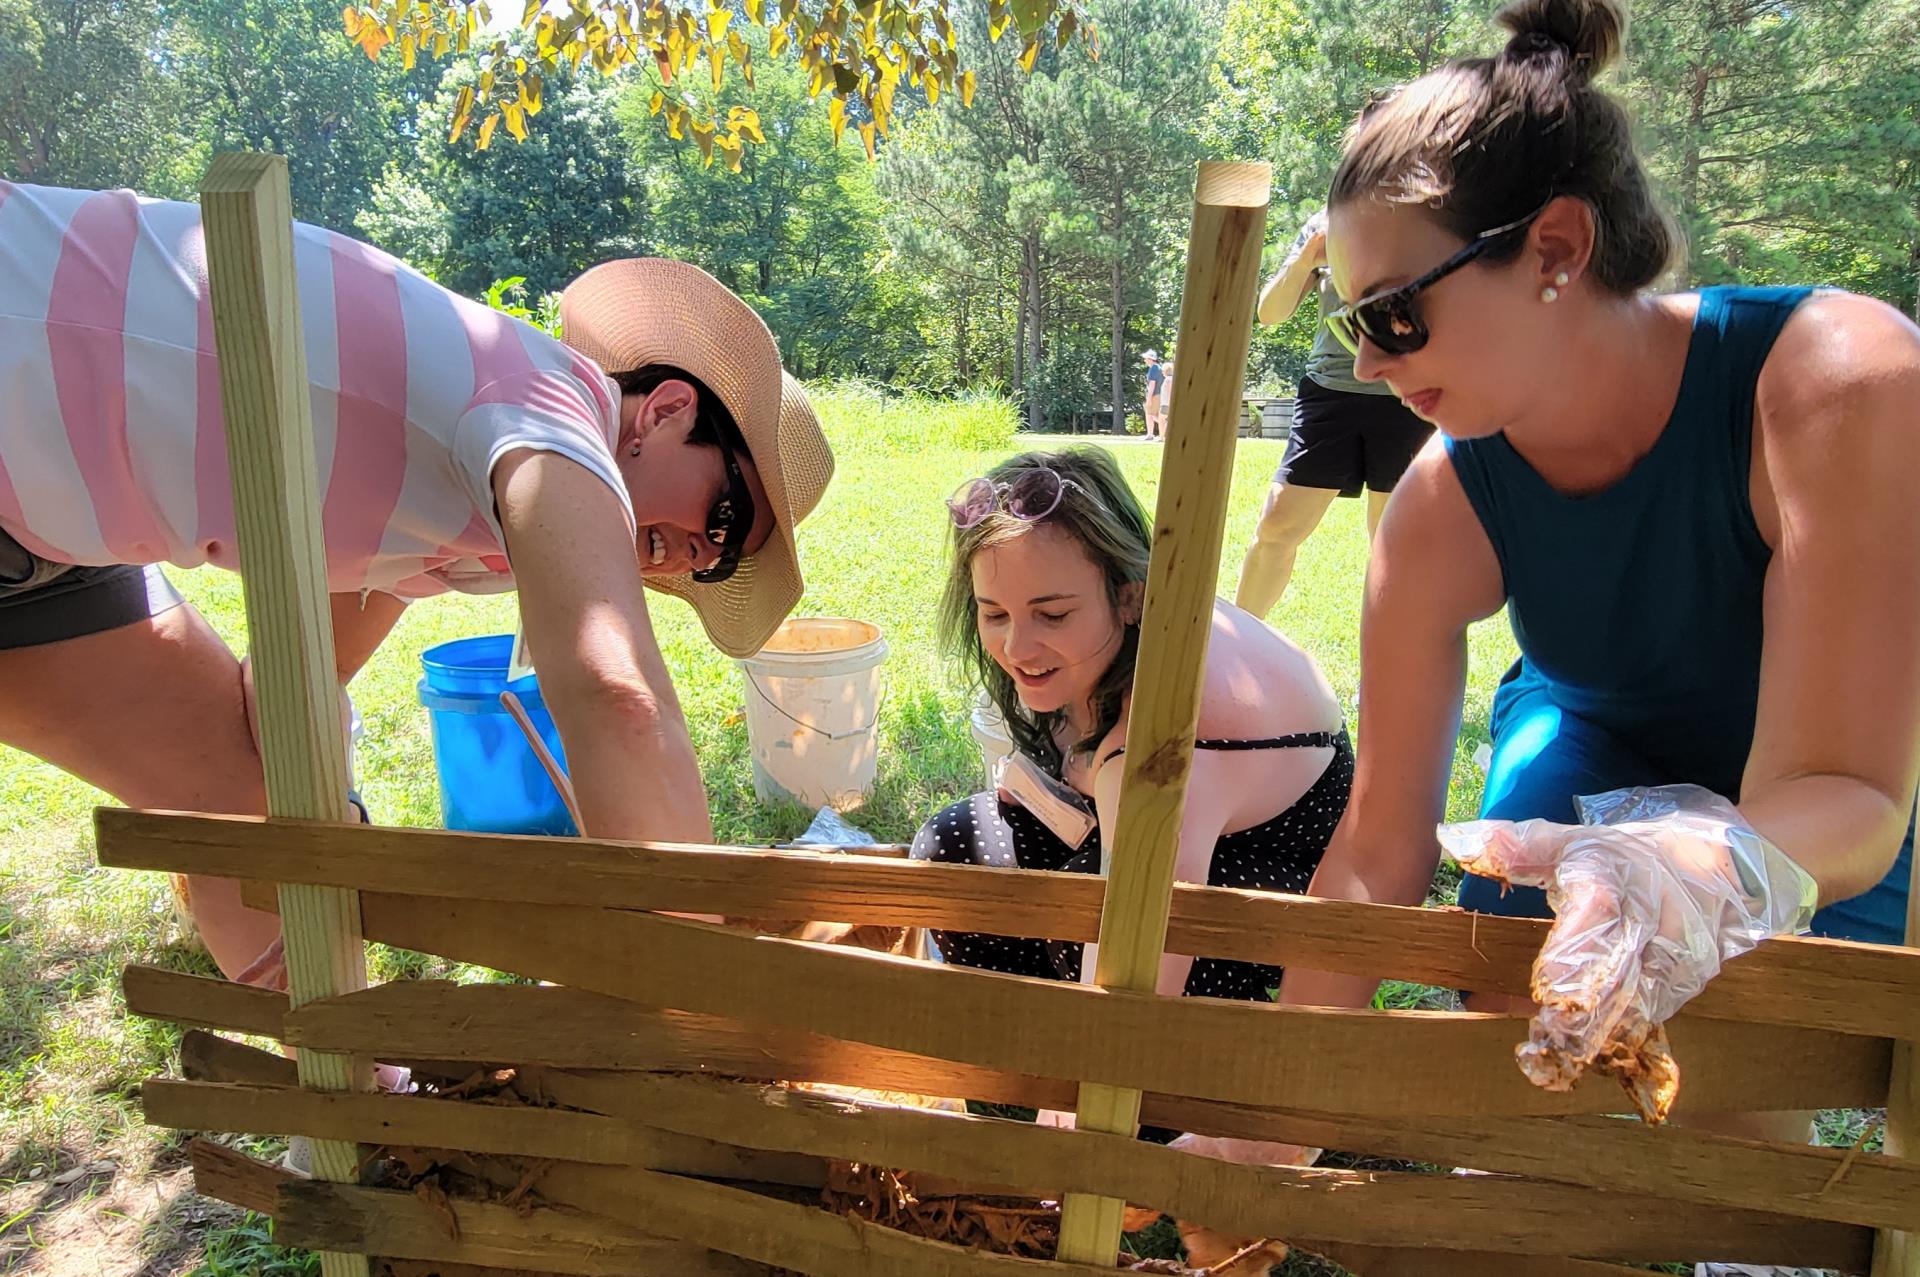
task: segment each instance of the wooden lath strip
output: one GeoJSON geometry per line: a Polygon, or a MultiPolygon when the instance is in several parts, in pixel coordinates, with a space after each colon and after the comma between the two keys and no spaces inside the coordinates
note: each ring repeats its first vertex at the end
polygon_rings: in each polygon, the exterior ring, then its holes
{"type": "MultiPolygon", "coordinates": [[[[1149,1093],[1143,1103],[1143,1120],[1172,1129],[1255,1138],[1510,1173],[1606,1190],[1645,1194],[1713,1205],[1869,1225],[1911,1219],[1920,1206],[1920,1165],[1876,1155],[1857,1156],[1839,1177],[1848,1151],[1797,1144],[1747,1141],[1696,1130],[1601,1117],[1383,1120],[1329,1113],[1244,1108],[1149,1093]]],[[[660,1121],[653,1099],[655,1081],[650,1076],[601,1071],[537,1070],[542,1088],[558,1102],[599,1112],[660,1121]]],[[[1057,1108],[1071,1092],[1069,1083],[997,1075],[982,1080],[991,1090],[965,1092],[1001,1103],[1057,1108]]],[[[780,1056],[775,1065],[780,1077],[805,1078],[808,1062],[780,1056]]]]}
{"type": "Polygon", "coordinates": [[[299,1179],[279,1186],[274,1213],[276,1242],[292,1246],[521,1269],[532,1267],[589,1277],[684,1277],[688,1274],[740,1275],[757,1272],[707,1248],[644,1234],[611,1219],[542,1207],[524,1212],[502,1205],[451,1198],[438,1207],[415,1194],[299,1179]]]}
{"type": "Polygon", "coordinates": [[[691,1244],[822,1277],[1112,1277],[1111,1267],[1055,1263],[969,1249],[920,1238],[860,1219],[719,1184],[643,1170],[558,1163],[548,1168],[533,1189],[539,1197],[611,1219],[631,1218],[637,1203],[645,1203],[647,1224],[691,1244]]]}
{"type": "MultiPolygon", "coordinates": [[[[1038,1199],[1057,1199],[1063,1190],[1113,1196],[1233,1233],[1273,1237],[1314,1236],[1341,1242],[1638,1260],[1708,1258],[1845,1266],[1868,1253],[1868,1230],[1523,1179],[1253,1167],[1199,1157],[1121,1136],[1059,1130],[999,1119],[850,1103],[783,1089],[707,1079],[649,1077],[647,1106],[680,1133],[727,1144],[936,1173],[962,1184],[998,1182],[1038,1199]]],[[[412,1097],[314,1094],[296,1089],[155,1081],[146,1087],[146,1115],[155,1124],[193,1130],[218,1123],[241,1133],[286,1133],[608,1165],[646,1165],[654,1157],[655,1132],[632,1121],[552,1109],[498,1107],[412,1097]]],[[[626,1218],[648,1218],[645,1199],[635,1199],[626,1218]]]]}
{"type": "Polygon", "coordinates": [[[1452,1252],[1432,1250],[1398,1249],[1330,1243],[1305,1243],[1300,1248],[1324,1256],[1365,1277],[1646,1277],[1648,1269],[1580,1259],[1503,1255],[1484,1252],[1452,1252]]]}
{"type": "MultiPolygon", "coordinates": [[[[1416,1012],[1325,1011],[1106,990],[917,962],[875,953],[765,937],[653,914],[547,906],[517,906],[368,894],[362,902],[365,931],[371,939],[658,1006],[719,1015],[998,1069],[1268,1107],[1306,1107],[1381,1114],[1542,1114],[1617,1111],[1622,1098],[1610,1082],[1592,1077],[1564,1095],[1532,1088],[1513,1066],[1512,1050],[1525,1034],[1523,1018],[1416,1012]],[[1237,1050],[1195,1055],[1182,1043],[1232,1040],[1237,1050]]],[[[1712,1021],[1676,1020],[1671,1037],[1683,1071],[1680,1111],[1875,1105],[1885,1097],[1891,1044],[1885,1040],[1712,1021]]],[[[298,1013],[288,1023],[289,1041],[318,1046],[298,1013]]],[[[557,1033],[549,1051],[568,1049],[557,1033]]]]}
{"type": "MultiPolygon", "coordinates": [[[[1702,1203],[1864,1224],[1909,1220],[1920,1199],[1920,1166],[1876,1155],[1858,1157],[1837,1183],[1829,1185],[1844,1156],[1843,1150],[1744,1141],[1693,1130],[1593,1117],[1550,1119],[1481,1116],[1468,1121],[1413,1117],[1392,1120],[1293,1110],[1262,1109],[1148,1094],[1143,1119],[1173,1129],[1284,1141],[1502,1172],[1702,1203]]],[[[1072,1100],[1071,1082],[1011,1074],[781,1030],[756,1032],[728,1019],[644,1009],[619,1000],[566,988],[407,982],[303,1009],[302,1014],[345,1036],[343,1048],[382,1042],[402,1060],[441,1047],[499,1062],[523,1061],[560,1026],[570,1044],[598,1065],[626,1050],[635,1066],[978,1099],[1059,1109],[1072,1100]]],[[[569,1106],[653,1124],[663,1120],[650,1078],[622,1071],[536,1067],[524,1070],[535,1090],[569,1106]]],[[[192,1032],[182,1047],[190,1078],[278,1084],[283,1061],[235,1044],[200,1045],[192,1032]],[[214,1054],[240,1064],[210,1071],[196,1062],[214,1054]]],[[[701,1163],[684,1154],[658,1168],[692,1173],[701,1163]]],[[[219,988],[218,982],[160,972],[164,980],[219,988]]],[[[168,995],[168,1005],[194,1004],[192,987],[168,995]]],[[[130,988],[151,988],[158,980],[129,981],[130,988]]],[[[257,1026],[263,1014],[256,1007],[245,1018],[257,1026]]]]}
{"type": "MultiPolygon", "coordinates": [[[[1092,876],[760,849],[610,843],[382,828],[345,829],[325,823],[152,813],[102,807],[95,816],[102,864],[451,898],[919,926],[1085,941],[1096,939],[1103,884],[1092,876]]],[[[1491,992],[1524,994],[1547,922],[1175,884],[1167,943],[1169,951],[1396,978],[1491,992]]],[[[1920,1040],[1920,951],[1807,939],[1781,939],[1737,959],[1686,1008],[1689,1015],[1920,1040]]]]}
{"type": "Polygon", "coordinates": [[[628,1119],[550,1108],[470,1104],[421,1096],[315,1093],[273,1086],[154,1079],[144,1084],[142,1100],[146,1120],[153,1125],[192,1131],[221,1130],[249,1134],[296,1134],[374,1144],[459,1150],[490,1154],[632,1166],[714,1178],[735,1179],[816,1189],[826,1182],[824,1156],[802,1150],[713,1140],[628,1119]]]}

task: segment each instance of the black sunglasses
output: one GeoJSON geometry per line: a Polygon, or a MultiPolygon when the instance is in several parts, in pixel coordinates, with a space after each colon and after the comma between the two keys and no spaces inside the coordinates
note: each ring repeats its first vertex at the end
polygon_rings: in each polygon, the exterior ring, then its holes
{"type": "Polygon", "coordinates": [[[1325,315],[1326,326],[1349,352],[1357,355],[1362,336],[1387,355],[1405,355],[1419,350],[1429,341],[1429,331],[1415,303],[1418,294],[1525,230],[1545,209],[1545,203],[1522,219],[1483,232],[1440,265],[1409,283],[1377,292],[1325,315]]]}
{"type": "Polygon", "coordinates": [[[733,452],[723,441],[716,444],[722,456],[727,476],[727,489],[709,509],[705,534],[709,542],[719,547],[720,553],[715,562],[706,568],[692,570],[693,581],[705,584],[724,582],[736,572],[755,519],[755,510],[750,490],[733,452]]]}

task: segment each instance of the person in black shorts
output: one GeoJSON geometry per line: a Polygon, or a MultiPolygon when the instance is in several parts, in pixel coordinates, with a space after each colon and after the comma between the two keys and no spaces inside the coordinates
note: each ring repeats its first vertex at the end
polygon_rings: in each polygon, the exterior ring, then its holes
{"type": "Polygon", "coordinates": [[[1277,604],[1290,581],[1298,549],[1321,521],[1335,496],[1357,497],[1366,489],[1370,537],[1392,490],[1415,455],[1432,435],[1432,427],[1404,405],[1384,382],[1362,382],[1355,377],[1353,357],[1328,329],[1323,317],[1341,304],[1331,285],[1326,266],[1325,210],[1311,216],[1290,249],[1288,259],[1260,297],[1258,319],[1270,325],[1287,321],[1312,288],[1318,287],[1321,318],[1297,393],[1289,441],[1243,565],[1234,603],[1256,616],[1265,616],[1277,604]]]}

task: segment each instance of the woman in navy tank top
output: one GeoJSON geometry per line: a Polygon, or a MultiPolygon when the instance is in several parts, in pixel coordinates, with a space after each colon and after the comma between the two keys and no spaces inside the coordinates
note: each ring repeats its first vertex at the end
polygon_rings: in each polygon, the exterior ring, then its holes
{"type": "MultiPolygon", "coordinates": [[[[1363,634],[1364,706],[1353,800],[1312,885],[1318,895],[1417,905],[1430,885],[1461,718],[1469,625],[1506,607],[1522,654],[1496,694],[1484,818],[1461,842],[1468,909],[1547,916],[1544,892],[1505,883],[1558,884],[1562,918],[1542,957],[1572,984],[1619,960],[1626,1013],[1579,1027],[1539,1014],[1527,1072],[1545,1086],[1560,1065],[1578,1072],[1608,1040],[1648,1033],[1718,970],[1721,957],[1787,931],[1898,945],[1907,925],[1916,773],[1920,771],[1920,429],[1920,330],[1886,304],[1836,291],[1752,287],[1654,293],[1679,238],[1653,201],[1621,107],[1591,81],[1619,52],[1625,16],[1616,0],[1517,0],[1497,17],[1513,37],[1499,56],[1450,62],[1369,109],[1355,125],[1331,192],[1330,267],[1344,305],[1329,321],[1355,349],[1358,377],[1383,381],[1439,431],[1395,490],[1369,575],[1363,634]],[[1687,785],[1681,812],[1641,794],[1640,820],[1582,826],[1579,798],[1633,787],[1687,785]]],[[[1284,1000],[1364,1006],[1374,982],[1290,969],[1284,1000]]]]}

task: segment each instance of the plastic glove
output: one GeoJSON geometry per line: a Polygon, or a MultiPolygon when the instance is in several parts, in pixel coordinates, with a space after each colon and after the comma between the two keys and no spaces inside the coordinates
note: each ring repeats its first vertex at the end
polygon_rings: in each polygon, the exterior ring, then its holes
{"type": "Polygon", "coordinates": [[[1646,1120],[1663,1121],[1677,1095],[1679,1072],[1667,1048],[1663,1024],[1717,974],[1723,963],[1771,936],[1805,931],[1817,906],[1818,885],[1802,867],[1748,825],[1730,801],[1696,785],[1627,788],[1578,800],[1581,823],[1479,821],[1439,827],[1440,844],[1468,871],[1507,883],[1545,888],[1557,918],[1532,970],[1531,993],[1540,1007],[1516,1056],[1528,1079],[1548,1090],[1568,1090],[1589,1066],[1621,1079],[1646,1120]]]}
{"type": "Polygon", "coordinates": [[[1291,1167],[1311,1167],[1323,1153],[1323,1149],[1278,1142],[1183,1133],[1169,1143],[1170,1148],[1227,1161],[1246,1164],[1291,1167]]]}

